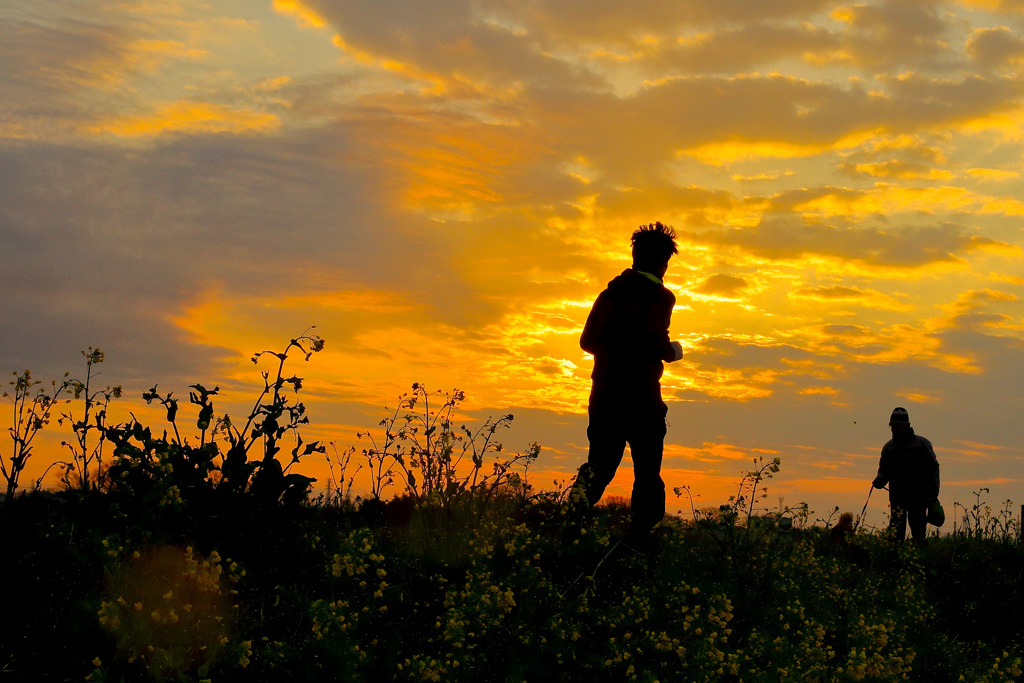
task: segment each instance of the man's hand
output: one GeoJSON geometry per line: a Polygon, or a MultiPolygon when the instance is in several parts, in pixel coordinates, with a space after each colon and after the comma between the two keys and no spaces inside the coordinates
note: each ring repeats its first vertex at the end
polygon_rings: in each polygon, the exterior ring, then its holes
{"type": "Polygon", "coordinates": [[[683,352],[682,348],[681,343],[677,341],[671,342],[671,346],[674,352],[674,359],[669,362],[674,362],[680,360],[683,356],[683,352]]]}
{"type": "Polygon", "coordinates": [[[877,489],[883,489],[886,483],[887,483],[885,479],[881,476],[877,476],[872,482],[872,486],[877,489]]]}

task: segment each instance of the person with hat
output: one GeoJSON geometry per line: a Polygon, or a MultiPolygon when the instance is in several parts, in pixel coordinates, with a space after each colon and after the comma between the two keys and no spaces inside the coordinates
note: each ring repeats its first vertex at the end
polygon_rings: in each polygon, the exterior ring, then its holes
{"type": "Polygon", "coordinates": [[[893,437],[882,448],[878,471],[872,483],[875,488],[883,488],[888,484],[891,515],[889,528],[895,539],[901,541],[905,539],[908,521],[913,539],[918,542],[924,542],[928,517],[928,508],[937,502],[940,487],[939,464],[931,443],[928,439],[916,434],[910,424],[909,415],[904,407],[896,407],[892,412],[889,423],[893,437]]]}

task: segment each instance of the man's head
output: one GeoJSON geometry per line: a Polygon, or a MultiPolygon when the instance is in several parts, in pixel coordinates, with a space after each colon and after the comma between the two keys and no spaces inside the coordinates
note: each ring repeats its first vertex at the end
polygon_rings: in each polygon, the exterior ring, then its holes
{"type": "Polygon", "coordinates": [[[676,235],[673,228],[656,221],[655,223],[643,225],[633,232],[631,238],[633,262],[633,269],[653,273],[660,278],[665,276],[670,258],[679,252],[675,241],[676,235]]]}
{"type": "Polygon", "coordinates": [[[893,411],[890,418],[889,425],[894,433],[904,431],[910,429],[910,424],[908,411],[902,407],[896,407],[893,411]]]}

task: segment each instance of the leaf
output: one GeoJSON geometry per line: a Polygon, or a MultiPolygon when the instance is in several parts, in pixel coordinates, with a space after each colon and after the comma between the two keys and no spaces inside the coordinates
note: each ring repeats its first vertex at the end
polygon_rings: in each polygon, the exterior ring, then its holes
{"type": "Polygon", "coordinates": [[[207,403],[201,408],[197,421],[197,426],[199,429],[204,431],[208,429],[213,418],[214,408],[212,404],[207,403]]]}

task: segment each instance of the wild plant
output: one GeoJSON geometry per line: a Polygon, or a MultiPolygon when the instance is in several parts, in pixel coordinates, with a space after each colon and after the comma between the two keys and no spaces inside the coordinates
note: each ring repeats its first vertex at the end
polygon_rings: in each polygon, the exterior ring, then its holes
{"type": "Polygon", "coordinates": [[[811,511],[806,502],[786,506],[780,497],[777,509],[759,508],[758,503],[768,499],[767,483],[781,468],[781,458],[767,459],[759,457],[751,459],[755,467],[742,475],[735,495],[729,497],[728,502],[716,508],[696,508],[688,485],[674,488],[675,496],[680,497],[685,494],[689,500],[694,528],[702,534],[710,536],[723,548],[729,547],[736,551],[746,552],[757,546],[758,542],[768,540],[773,546],[794,527],[801,528],[807,526],[811,511]]]}
{"type": "Polygon", "coordinates": [[[325,458],[329,467],[330,477],[327,483],[327,487],[323,502],[328,505],[337,505],[342,506],[352,504],[352,492],[355,476],[363,467],[359,463],[353,472],[349,470],[352,458],[355,453],[355,448],[351,446],[339,452],[336,442],[329,442],[334,454],[333,460],[329,452],[325,452],[325,458]]]}
{"type": "Polygon", "coordinates": [[[758,500],[766,500],[768,496],[767,488],[761,484],[772,478],[781,468],[781,458],[777,457],[771,460],[766,460],[762,455],[752,459],[754,469],[745,473],[738,486],[737,494],[729,499],[738,515],[744,515],[748,524],[753,514],[758,500]],[[761,487],[760,494],[757,488],[761,487]]]}
{"type": "Polygon", "coordinates": [[[62,480],[69,489],[78,488],[87,493],[91,489],[101,489],[104,483],[103,452],[106,441],[107,411],[111,400],[122,397],[121,385],[93,389],[94,365],[104,362],[105,357],[101,349],[89,347],[88,351],[81,352],[86,359],[86,380],[69,380],[75,399],[84,399],[81,419],[76,419],[72,411],[63,413],[58,423],[70,422],[74,441],[62,441],[61,445],[70,453],[70,460],[57,463],[64,466],[62,480]],[[90,443],[90,432],[96,432],[95,443],[90,443]]]}
{"type": "MultiPolygon", "coordinates": [[[[837,521],[841,518],[840,507],[838,506],[833,506],[829,511],[827,517],[823,518],[819,517],[815,521],[823,524],[824,531],[827,532],[833,528],[833,522],[837,521]]],[[[857,520],[858,525],[862,518],[858,517],[857,520]]],[[[856,529],[857,525],[853,527],[856,529]]]]}
{"type": "Polygon", "coordinates": [[[190,491],[213,489],[226,494],[247,494],[264,503],[296,504],[306,498],[315,479],[287,471],[304,456],[327,451],[322,442],[303,443],[299,429],[308,422],[304,404],[283,391],[289,385],[295,395],[302,387],[302,377],[284,377],[285,362],[294,349],[299,349],[307,361],[324,347],[323,339],[314,335],[304,334],[291,340],[282,352],[262,351],[251,357],[255,365],[265,354],[277,359],[275,371],[262,371],[264,386],[242,427],[238,428],[228,415],[216,419],[211,397],[218,395],[220,388],[207,389],[201,384],[190,385],[190,403],[199,408],[196,423],[199,434],[194,442],[182,437],[178,426],[178,401],[171,392],[161,396],[155,386],[142,396],[148,403],[159,402],[166,410],[166,418],[174,433],[174,438],[157,437],[134,417],[128,424],[106,429],[104,433],[114,445],[115,463],[111,468],[112,485],[120,492],[162,491],[161,500],[174,501],[190,491]],[[287,434],[295,440],[288,463],[283,467],[278,457],[287,434]],[[261,445],[259,458],[250,460],[249,453],[257,444],[261,445]]]}
{"type": "Polygon", "coordinates": [[[736,494],[730,497],[726,505],[721,506],[719,517],[729,520],[733,523],[742,522],[745,528],[745,535],[749,536],[753,529],[764,529],[776,526],[791,527],[794,520],[801,525],[806,524],[810,511],[806,503],[800,503],[795,506],[784,506],[781,498],[778,510],[772,512],[765,507],[762,514],[758,514],[758,504],[768,499],[767,483],[781,468],[781,457],[776,457],[770,460],[760,456],[752,459],[755,468],[744,473],[739,483],[736,494]]]}
{"type": "Polygon", "coordinates": [[[673,491],[676,497],[679,498],[685,493],[688,501],[691,513],[691,517],[694,523],[699,522],[700,514],[695,507],[694,496],[689,485],[682,485],[684,486],[674,487],[673,491]]]}
{"type": "Polygon", "coordinates": [[[499,429],[507,429],[514,417],[510,414],[488,419],[474,429],[464,425],[456,426],[456,414],[465,394],[458,390],[442,395],[440,391],[431,392],[417,382],[410,392],[399,397],[398,407],[380,422],[384,434],[360,433],[371,442],[363,453],[371,472],[372,506],[380,506],[380,496],[387,487],[399,481],[404,484],[405,494],[413,509],[408,536],[415,551],[448,562],[464,560],[474,543],[474,534],[480,532],[488,511],[498,500],[521,507],[526,505],[530,486],[526,478],[528,465],[538,457],[541,447],[534,442],[526,451],[508,458],[500,457],[504,446],[495,438],[499,429]]]}
{"type": "Polygon", "coordinates": [[[465,494],[475,495],[483,506],[500,490],[524,492],[528,487],[525,477],[530,463],[538,457],[541,448],[535,442],[524,452],[507,459],[495,458],[489,473],[484,470],[486,456],[503,452],[503,445],[494,438],[498,430],[508,428],[513,420],[513,414],[506,414],[497,419],[489,418],[474,430],[463,424],[456,428],[453,416],[466,395],[459,389],[445,394],[440,407],[431,408],[431,401],[440,396],[441,391],[429,392],[422,384],[414,383],[411,392],[400,396],[397,409],[379,423],[385,430],[380,442],[368,432],[359,434],[370,439],[371,447],[363,451],[371,470],[372,491],[375,498],[400,475],[404,481],[406,493],[418,501],[438,500],[447,505],[465,494]],[[515,467],[524,465],[524,475],[520,476],[515,467]]]}
{"type": "Polygon", "coordinates": [[[994,515],[990,505],[981,496],[990,492],[989,488],[983,487],[974,492],[975,503],[969,508],[954,500],[953,533],[954,537],[973,539],[985,539],[1008,543],[1016,542],[1020,536],[1020,522],[1014,518],[1013,504],[1011,500],[1005,500],[999,512],[994,515]],[[960,522],[959,527],[957,521],[958,515],[960,522]]]}
{"type": "MultiPolygon", "coordinates": [[[[362,449],[362,454],[369,468],[372,500],[380,501],[384,490],[394,484],[395,469],[403,462],[407,452],[403,443],[404,426],[400,424],[400,414],[406,406],[407,394],[400,397],[398,406],[377,424],[384,429],[380,440],[370,431],[358,432],[356,436],[360,439],[367,437],[371,447],[362,449]]],[[[407,415],[406,424],[410,420],[407,415]]],[[[385,405],[385,410],[389,410],[385,405]]]]}
{"type": "Polygon", "coordinates": [[[11,451],[6,458],[0,456],[0,470],[6,483],[5,507],[9,507],[13,504],[20,478],[32,453],[32,443],[40,431],[49,423],[51,414],[56,405],[67,402],[65,395],[71,391],[73,381],[68,379],[69,373],[65,373],[61,382],[52,381],[49,388],[43,387],[41,380],[33,380],[29,369],[21,373],[14,372],[14,379],[9,382],[14,394],[5,391],[2,396],[10,401],[13,407],[12,426],[7,429],[12,441],[11,451]]]}

